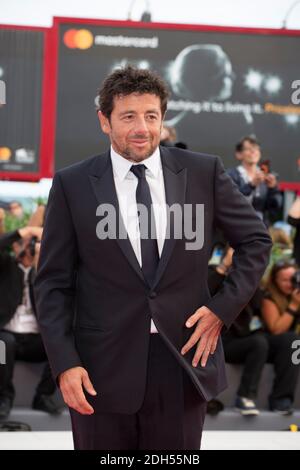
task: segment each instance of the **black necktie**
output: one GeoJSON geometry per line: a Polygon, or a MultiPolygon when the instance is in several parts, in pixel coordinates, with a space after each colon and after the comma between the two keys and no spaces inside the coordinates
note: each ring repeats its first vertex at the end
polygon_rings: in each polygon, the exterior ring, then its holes
{"type": "Polygon", "coordinates": [[[159,256],[156,235],[155,228],[155,224],[150,189],[145,176],[146,167],[142,164],[138,165],[132,165],[131,170],[138,179],[138,183],[136,191],[136,200],[137,204],[143,205],[147,214],[147,221],[143,217],[145,213],[141,212],[139,218],[140,222],[141,242],[142,270],[144,276],[150,287],[152,286],[159,260],[159,256]],[[145,227],[141,227],[142,222],[146,222],[148,230],[145,233],[146,237],[142,236],[145,227]],[[151,228],[151,221],[154,224],[151,228]]]}

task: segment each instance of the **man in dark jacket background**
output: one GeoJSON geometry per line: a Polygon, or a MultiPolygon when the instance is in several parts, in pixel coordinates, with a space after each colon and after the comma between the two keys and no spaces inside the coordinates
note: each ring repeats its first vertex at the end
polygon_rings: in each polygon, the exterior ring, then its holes
{"type": "Polygon", "coordinates": [[[228,173],[236,184],[241,192],[249,201],[253,206],[260,218],[269,226],[272,218],[277,217],[280,213],[282,205],[282,195],[278,187],[276,175],[270,170],[270,162],[260,165],[261,155],[261,151],[260,144],[254,136],[246,136],[240,140],[236,145],[236,157],[240,162],[239,166],[229,169],[228,173]]]}

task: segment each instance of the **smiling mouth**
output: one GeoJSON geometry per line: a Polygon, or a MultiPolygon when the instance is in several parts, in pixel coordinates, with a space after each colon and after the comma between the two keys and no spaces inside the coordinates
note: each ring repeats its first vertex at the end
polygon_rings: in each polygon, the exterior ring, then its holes
{"type": "Polygon", "coordinates": [[[131,144],[132,143],[135,145],[144,145],[148,143],[149,141],[148,139],[144,140],[140,140],[142,139],[138,140],[131,140],[131,144]]]}

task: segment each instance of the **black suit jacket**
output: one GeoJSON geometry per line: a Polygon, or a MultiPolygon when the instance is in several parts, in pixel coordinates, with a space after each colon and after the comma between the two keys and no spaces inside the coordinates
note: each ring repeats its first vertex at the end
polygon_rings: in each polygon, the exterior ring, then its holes
{"type": "Polygon", "coordinates": [[[185,321],[198,308],[205,305],[218,315],[228,327],[252,296],[267,264],[271,241],[265,227],[247,201],[226,173],[219,158],[174,148],[161,148],[161,153],[167,204],[204,204],[205,210],[204,231],[205,243],[200,251],[185,250],[185,240],[171,238],[165,241],[154,284],[151,289],[146,283],[128,238],[99,240],[96,236],[96,225],[100,218],[95,215],[98,204],[111,203],[118,209],[118,202],[113,179],[112,166],[109,152],[56,172],[49,198],[41,249],[38,273],[35,284],[36,298],[39,323],[51,365],[55,376],[69,368],[81,365],[87,369],[98,395],[88,399],[97,411],[133,413],[141,407],[145,391],[151,316],[162,337],[176,359],[188,373],[202,397],[208,400],[226,387],[223,348],[220,340],[215,354],[210,356],[205,368],[191,365],[195,347],[183,357],[179,351],[193,332],[185,327],[185,321]],[[220,227],[234,249],[234,268],[219,292],[211,299],[207,284],[207,272],[214,226],[220,227]]]}

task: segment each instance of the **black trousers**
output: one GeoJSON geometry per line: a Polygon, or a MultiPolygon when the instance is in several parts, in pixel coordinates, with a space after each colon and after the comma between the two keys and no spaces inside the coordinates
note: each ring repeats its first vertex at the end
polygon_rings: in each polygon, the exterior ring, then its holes
{"type": "Polygon", "coordinates": [[[144,400],[140,409],[134,414],[103,413],[90,415],[82,415],[70,408],[74,443],[75,449],[84,450],[199,450],[206,410],[206,402],[202,399],[186,372],[178,363],[161,338],[159,334],[151,334],[149,352],[146,390],[144,400]]]}
{"type": "Polygon", "coordinates": [[[244,337],[237,337],[230,334],[222,336],[226,362],[236,364],[243,364],[243,370],[240,384],[238,389],[237,394],[244,397],[255,399],[256,397],[263,367],[265,363],[272,363],[274,366],[275,377],[272,390],[270,394],[270,401],[285,398],[293,399],[299,373],[300,367],[292,363],[291,356],[293,351],[291,348],[293,341],[300,338],[295,332],[288,332],[277,335],[272,335],[268,333],[256,332],[244,337]]]}
{"type": "Polygon", "coordinates": [[[21,360],[29,362],[42,362],[47,361],[44,368],[41,378],[37,386],[36,395],[50,395],[55,392],[56,387],[47,358],[42,339],[40,334],[23,334],[8,332],[10,331],[0,330],[0,340],[4,341],[6,348],[6,364],[0,365],[0,397],[8,397],[13,401],[15,394],[14,386],[12,381],[15,362],[17,360],[21,360]]]}

